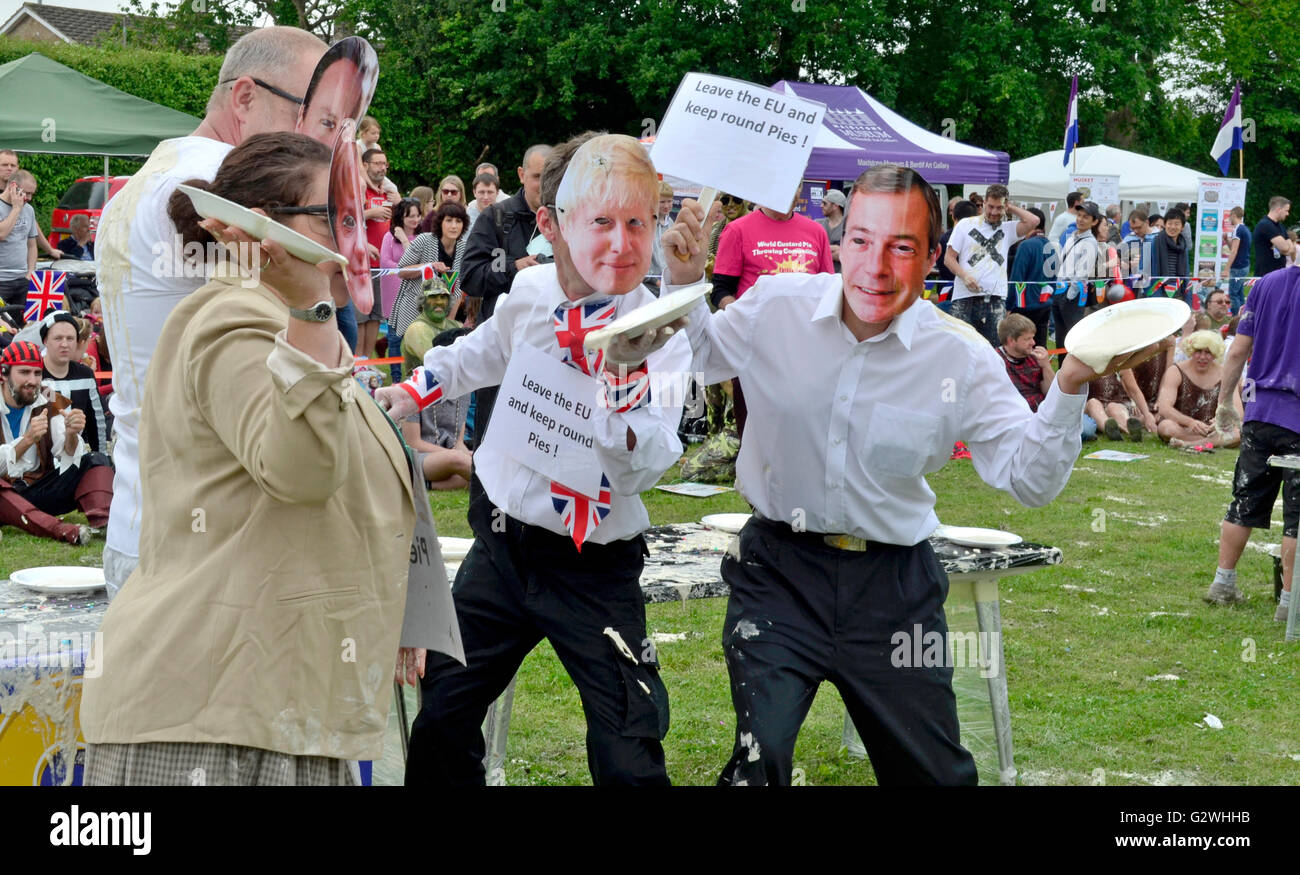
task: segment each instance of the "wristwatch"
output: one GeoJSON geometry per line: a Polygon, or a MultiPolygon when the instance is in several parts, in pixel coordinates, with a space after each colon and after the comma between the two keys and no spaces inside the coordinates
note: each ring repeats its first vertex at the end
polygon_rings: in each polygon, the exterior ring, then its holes
{"type": "Polygon", "coordinates": [[[305,321],[319,323],[327,322],[335,315],[336,309],[332,301],[322,300],[307,309],[290,308],[290,315],[294,318],[305,321]]]}

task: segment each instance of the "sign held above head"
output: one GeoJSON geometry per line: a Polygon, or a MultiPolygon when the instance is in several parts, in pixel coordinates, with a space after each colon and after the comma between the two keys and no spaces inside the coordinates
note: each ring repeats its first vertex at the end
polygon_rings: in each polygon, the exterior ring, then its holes
{"type": "Polygon", "coordinates": [[[776,211],[785,212],[792,207],[826,110],[826,105],[738,79],[692,72],[684,76],[658,130],[652,156],[658,172],[706,185],[699,200],[706,214],[717,191],[724,191],[776,211]]]}

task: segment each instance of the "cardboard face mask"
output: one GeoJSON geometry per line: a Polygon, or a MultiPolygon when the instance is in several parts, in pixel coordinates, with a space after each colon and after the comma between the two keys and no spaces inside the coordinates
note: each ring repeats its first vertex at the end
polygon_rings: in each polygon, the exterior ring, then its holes
{"type": "Polygon", "coordinates": [[[349,260],[343,276],[350,296],[359,312],[368,312],[374,306],[363,212],[365,204],[358,151],[355,144],[357,122],[367,110],[376,86],[378,74],[377,56],[367,41],[359,37],[349,37],[334,44],[324,53],[313,74],[298,119],[296,130],[333,148],[329,179],[330,227],[336,250],[349,260]]]}
{"type": "MultiPolygon", "coordinates": [[[[313,72],[295,130],[332,147],[341,131],[343,120],[350,119],[355,124],[364,116],[374,94],[378,75],[377,55],[367,41],[359,37],[349,37],[329,46],[313,72]]],[[[355,140],[355,133],[348,139],[355,140]]]]}
{"type": "Polygon", "coordinates": [[[362,187],[358,151],[354,143],[355,129],[352,119],[345,119],[340,127],[331,162],[328,193],[331,231],[337,251],[346,257],[348,262],[343,276],[349,293],[359,313],[368,313],[373,306],[373,293],[363,211],[365,202],[362,187]]]}

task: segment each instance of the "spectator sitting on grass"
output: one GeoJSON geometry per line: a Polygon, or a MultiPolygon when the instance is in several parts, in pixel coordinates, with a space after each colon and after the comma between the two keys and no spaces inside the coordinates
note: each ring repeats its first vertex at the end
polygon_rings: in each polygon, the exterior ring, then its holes
{"type": "MultiPolygon", "coordinates": [[[[1012,313],[999,322],[998,333],[1000,344],[998,351],[1004,361],[1010,380],[1025,399],[1031,410],[1036,412],[1055,376],[1055,370],[1051,363],[1050,356],[1045,348],[1035,343],[1036,335],[1036,324],[1026,316],[1012,313]]],[[[1095,440],[1097,427],[1096,421],[1084,414],[1081,424],[1081,436],[1083,440],[1095,440]]]]}
{"type": "Polygon", "coordinates": [[[1085,413],[1100,424],[1108,439],[1118,441],[1126,438],[1134,442],[1142,442],[1144,429],[1155,432],[1158,424],[1138,384],[1132,369],[1092,381],[1089,385],[1089,398],[1085,406],[1085,413]]]}
{"type": "MultiPolygon", "coordinates": [[[[1217,331],[1196,331],[1181,342],[1188,357],[1187,365],[1177,364],[1166,372],[1162,380],[1159,401],[1162,418],[1158,430],[1159,436],[1173,447],[1184,448],[1207,443],[1215,447],[1237,447],[1240,442],[1240,430],[1234,429],[1228,435],[1218,431],[1213,424],[1217,407],[1225,344],[1217,331]]],[[[1231,400],[1240,417],[1242,411],[1242,402],[1238,391],[1231,400]]]]}
{"type": "Polygon", "coordinates": [[[1005,317],[998,325],[999,351],[1012,383],[1024,398],[1032,411],[1037,411],[1056,375],[1046,348],[1035,344],[1035,324],[1027,317],[1014,313],[1005,317]]]}
{"type": "MultiPolygon", "coordinates": [[[[426,408],[417,415],[401,423],[403,437],[416,452],[429,489],[436,490],[465,489],[469,484],[472,456],[464,441],[465,429],[470,396],[466,394],[453,399],[445,399],[426,408]]],[[[410,327],[403,341],[403,351],[408,363],[414,355],[418,365],[429,348],[449,346],[469,331],[445,316],[450,297],[445,290],[428,294],[425,311],[410,327]],[[449,326],[435,334],[425,329],[434,324],[449,326]]]]}
{"type": "Polygon", "coordinates": [[[1205,309],[1195,314],[1197,330],[1213,330],[1218,332],[1234,320],[1231,307],[1231,299],[1227,289],[1215,288],[1205,298],[1205,309]]]}

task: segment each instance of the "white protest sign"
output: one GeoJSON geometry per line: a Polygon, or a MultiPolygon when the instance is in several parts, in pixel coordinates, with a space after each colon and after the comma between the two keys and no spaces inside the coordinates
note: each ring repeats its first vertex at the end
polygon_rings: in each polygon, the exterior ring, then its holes
{"type": "Polygon", "coordinates": [[[594,448],[592,416],[603,388],[597,381],[556,358],[521,343],[513,351],[491,415],[492,427],[485,441],[485,447],[514,459],[518,463],[584,495],[595,496],[599,492],[602,473],[594,448]]]}
{"type": "Polygon", "coordinates": [[[788,210],[798,190],[826,109],[824,104],[737,79],[690,72],[683,79],[659,127],[652,151],[655,170],[735,195],[777,211],[788,210]]]}

